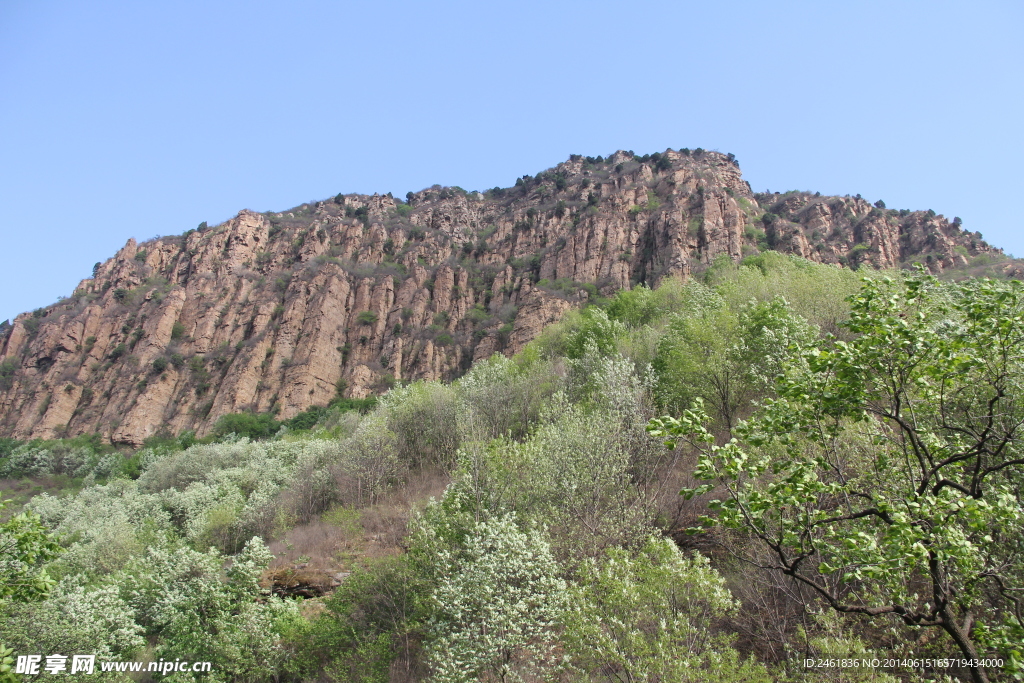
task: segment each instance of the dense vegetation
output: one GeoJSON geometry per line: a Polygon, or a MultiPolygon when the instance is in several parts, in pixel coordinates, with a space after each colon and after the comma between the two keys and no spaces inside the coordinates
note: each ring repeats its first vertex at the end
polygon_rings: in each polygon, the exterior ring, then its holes
{"type": "Polygon", "coordinates": [[[1021,541],[1024,462],[1018,447],[1024,332],[1020,283],[941,283],[917,274],[860,273],[767,252],[740,265],[718,262],[698,281],[635,289],[565,317],[512,359],[496,355],[451,384],[420,382],[392,389],[374,405],[321,407],[286,425],[262,415],[229,416],[205,444],[188,435],[155,441],[128,457],[90,440],[0,444],[0,476],[48,488],[0,527],[0,642],[17,653],[94,653],[112,659],[213,661],[212,681],[772,681],[1015,680],[1024,675],[1021,541]],[[1003,667],[804,668],[804,658],[955,658],[1003,659],[1003,667]],[[316,586],[315,597],[298,599],[288,586],[316,586]]]}

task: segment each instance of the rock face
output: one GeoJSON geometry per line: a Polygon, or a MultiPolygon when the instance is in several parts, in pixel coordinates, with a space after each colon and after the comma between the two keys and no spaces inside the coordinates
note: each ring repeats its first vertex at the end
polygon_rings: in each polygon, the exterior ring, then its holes
{"type": "Polygon", "coordinates": [[[476,193],[436,186],[396,201],[389,195],[344,195],[281,213],[242,212],[222,225],[138,244],[132,239],[65,300],[0,326],[0,435],[24,439],[98,433],[109,441],[136,445],[156,433],[208,432],[221,415],[242,411],[271,412],[284,419],[340,395],[361,398],[403,380],[452,378],[493,352],[516,353],[546,325],[594,295],[674,276],[688,277],[724,255],[733,260],[771,248],[823,262],[897,267],[913,258],[938,271],[995,249],[933,212],[887,211],[857,198],[752,193],[731,154],[670,150],[643,157],[619,151],[607,159],[576,157],[534,177],[524,176],[512,188],[476,193]]]}

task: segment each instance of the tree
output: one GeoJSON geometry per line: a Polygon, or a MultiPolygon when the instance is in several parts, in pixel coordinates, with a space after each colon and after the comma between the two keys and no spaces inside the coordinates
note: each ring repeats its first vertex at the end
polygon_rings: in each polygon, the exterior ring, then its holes
{"type": "MultiPolygon", "coordinates": [[[[47,531],[37,514],[25,511],[0,524],[0,607],[5,601],[26,602],[44,599],[55,582],[48,574],[45,567],[46,562],[56,557],[60,550],[56,537],[47,531]]],[[[0,501],[0,511],[2,511],[8,501],[0,501]]]]}
{"type": "Polygon", "coordinates": [[[218,437],[223,437],[231,434],[252,439],[262,439],[271,437],[278,431],[280,424],[269,414],[235,413],[222,415],[214,426],[214,434],[218,437]]]}
{"type": "MultiPolygon", "coordinates": [[[[55,583],[45,570],[45,563],[56,556],[60,550],[56,537],[48,532],[38,516],[30,512],[23,512],[0,524],[0,610],[8,602],[31,602],[45,599],[55,583]]],[[[0,641],[0,683],[11,683],[21,679],[12,672],[14,650],[0,641]]],[[[9,501],[0,501],[1,512],[9,501]]]]}
{"type": "Polygon", "coordinates": [[[542,533],[536,530],[521,531],[512,515],[478,523],[465,530],[469,533],[460,541],[445,547],[442,542],[445,524],[420,531],[428,545],[433,545],[431,572],[438,580],[429,598],[431,614],[428,624],[428,657],[436,682],[467,683],[491,674],[499,681],[520,681],[520,672],[541,666],[550,659],[554,642],[556,623],[564,607],[566,583],[558,577],[559,568],[542,533]]]}
{"type": "Polygon", "coordinates": [[[769,680],[766,671],[751,661],[741,663],[727,636],[714,632],[713,624],[738,609],[722,577],[711,567],[708,559],[702,555],[684,556],[670,539],[650,537],[635,554],[621,547],[608,548],[601,558],[590,559],[580,567],[578,583],[571,588],[563,638],[568,656],[568,668],[581,676],[581,681],[601,680],[636,681],[704,681],[713,670],[716,682],[741,681],[752,683],[769,680]]]}
{"type": "MultiPolygon", "coordinates": [[[[1007,661],[1007,670],[1019,673],[1024,665],[1024,563],[1020,549],[1024,531],[1024,454],[1019,441],[1024,414],[1024,285],[1019,282],[969,281],[945,286],[919,272],[903,282],[867,282],[851,300],[850,342],[830,341],[791,355],[776,398],[734,432],[739,437],[719,446],[703,425],[707,418],[699,404],[676,419],[653,420],[648,428],[671,446],[686,440],[699,450],[696,476],[706,483],[684,494],[722,493],[722,499],[711,503],[719,524],[746,531],[771,557],[762,567],[783,572],[836,611],[874,617],[893,616],[910,628],[941,628],[968,661],[995,652],[1007,661]]],[[[978,683],[989,680],[983,666],[972,666],[969,675],[978,683]]]]}
{"type": "Polygon", "coordinates": [[[659,376],[659,398],[665,406],[680,408],[698,398],[710,405],[719,426],[731,431],[741,413],[752,401],[771,387],[791,344],[808,340],[813,334],[812,329],[801,317],[790,312],[787,302],[778,296],[770,301],[745,305],[734,309],[718,296],[709,292],[702,302],[695,298],[693,311],[674,318],[660,344],[654,364],[659,376]]]}

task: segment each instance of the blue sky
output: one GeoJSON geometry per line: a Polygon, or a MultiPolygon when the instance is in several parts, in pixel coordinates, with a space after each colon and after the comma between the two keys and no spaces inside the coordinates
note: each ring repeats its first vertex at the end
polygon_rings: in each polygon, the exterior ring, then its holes
{"type": "Polygon", "coordinates": [[[1014,254],[1024,255],[1022,100],[1024,96],[1024,5],[1017,0],[998,2],[557,2],[474,3],[466,2],[165,2],[3,0],[0,14],[0,320],[54,301],[132,237],[143,239],[227,220],[240,209],[280,210],[342,192],[407,192],[438,183],[473,189],[511,185],[518,176],[546,169],[574,153],[599,155],[626,148],[645,153],[698,146],[736,154],[755,191],[799,189],[884,199],[890,208],[935,209],[1014,254]]]}

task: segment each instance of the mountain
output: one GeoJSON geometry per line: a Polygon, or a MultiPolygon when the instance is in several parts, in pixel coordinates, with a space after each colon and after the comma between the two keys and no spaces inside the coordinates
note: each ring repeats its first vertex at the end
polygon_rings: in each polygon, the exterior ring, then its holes
{"type": "Polygon", "coordinates": [[[26,439],[97,433],[110,442],[137,445],[155,433],[208,432],[221,415],[245,411],[270,412],[284,419],[339,396],[358,398],[381,392],[400,380],[452,378],[494,352],[517,352],[545,326],[593,297],[672,276],[690,277],[722,256],[735,260],[771,248],[820,262],[893,268],[918,260],[937,273],[1002,254],[959,225],[929,211],[889,210],[858,197],[830,197],[803,192],[755,194],[743,179],[734,156],[697,149],[640,156],[619,151],[606,159],[576,156],[534,177],[522,176],[513,187],[479,192],[436,186],[397,200],[390,195],[342,195],[280,213],[243,211],[226,223],[138,244],[133,239],[80,284],[71,297],[0,326],[0,435],[26,439]]]}

